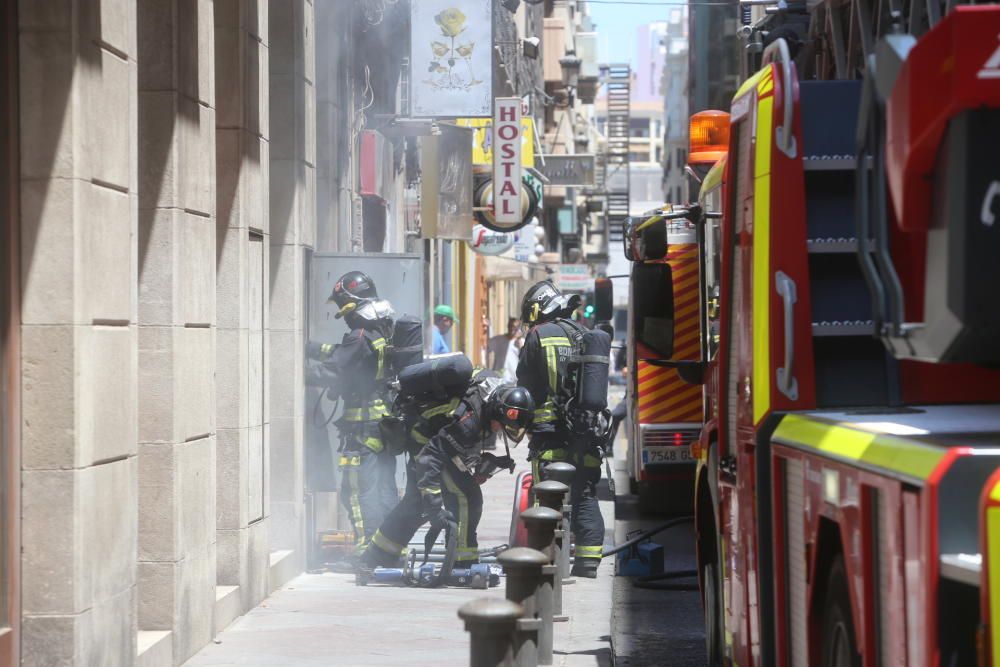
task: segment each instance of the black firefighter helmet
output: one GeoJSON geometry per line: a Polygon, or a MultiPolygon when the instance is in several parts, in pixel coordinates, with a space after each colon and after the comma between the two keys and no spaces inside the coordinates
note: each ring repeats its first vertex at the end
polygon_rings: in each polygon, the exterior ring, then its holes
{"type": "Polygon", "coordinates": [[[360,271],[350,271],[342,276],[335,284],[327,303],[334,303],[340,308],[335,317],[339,319],[353,311],[363,302],[378,298],[376,287],[373,280],[366,274],[360,271]]]}
{"type": "Polygon", "coordinates": [[[491,394],[489,401],[490,418],[496,420],[502,425],[507,437],[516,444],[522,439],[534,416],[534,402],[528,390],[521,386],[501,385],[491,394]]]}
{"type": "Polygon", "coordinates": [[[549,321],[559,317],[567,317],[580,306],[581,299],[577,294],[567,297],[560,292],[549,279],[535,284],[526,293],[522,301],[521,314],[522,322],[529,325],[533,325],[549,321]]]}

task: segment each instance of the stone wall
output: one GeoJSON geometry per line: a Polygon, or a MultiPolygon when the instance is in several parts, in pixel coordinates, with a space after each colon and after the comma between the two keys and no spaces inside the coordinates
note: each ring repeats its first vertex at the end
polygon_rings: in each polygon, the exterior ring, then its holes
{"type": "Polygon", "coordinates": [[[230,622],[303,567],[305,541],[302,472],[304,273],[314,234],[315,111],[312,3],[305,0],[22,0],[19,6],[22,284],[22,665],[179,665],[230,622]]]}
{"type": "Polygon", "coordinates": [[[48,666],[75,664],[125,665],[134,654],[137,517],[136,304],[137,143],[136,138],[136,40],[134,3],[96,2],[21,3],[19,20],[22,249],[22,632],[23,664],[48,666]]]}

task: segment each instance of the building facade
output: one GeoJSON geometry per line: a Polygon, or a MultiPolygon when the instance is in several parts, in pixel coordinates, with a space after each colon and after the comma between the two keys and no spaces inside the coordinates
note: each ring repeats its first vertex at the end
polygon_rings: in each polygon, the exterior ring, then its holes
{"type": "MultiPolygon", "coordinates": [[[[312,267],[329,254],[374,255],[410,253],[424,262],[425,312],[441,301],[467,314],[453,333],[454,346],[480,361],[485,338],[505,326],[528,285],[547,274],[542,263],[477,256],[464,241],[425,237],[418,209],[423,133],[396,122],[406,108],[408,2],[383,0],[68,0],[4,3],[0,85],[5,92],[0,135],[2,212],[0,458],[0,665],[180,665],[234,619],[306,567],[319,529],[347,527],[338,513],[331,437],[310,420],[304,351],[319,279],[312,267]]],[[[593,152],[598,143],[590,108],[598,76],[584,1],[551,0],[510,10],[496,2],[497,93],[527,98],[538,129],[540,152],[593,152]],[[590,49],[572,87],[562,82],[561,59],[590,49]],[[527,57],[523,39],[538,38],[536,57],[527,57]],[[565,97],[559,112],[549,112],[557,92],[565,97]],[[556,24],[563,33],[558,44],[549,44],[556,24]]],[[[542,242],[554,253],[586,236],[587,216],[566,234],[542,212],[542,242]]],[[[584,194],[560,192],[546,198],[580,210],[584,194]]]]}

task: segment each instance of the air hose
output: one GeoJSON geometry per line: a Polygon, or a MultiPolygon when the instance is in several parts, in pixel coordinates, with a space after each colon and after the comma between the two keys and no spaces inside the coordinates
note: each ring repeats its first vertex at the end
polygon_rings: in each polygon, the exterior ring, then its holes
{"type": "MultiPolygon", "coordinates": [[[[679,570],[660,574],[638,577],[632,582],[635,587],[654,590],[672,590],[685,591],[698,590],[698,585],[690,583],[665,583],[673,580],[694,577],[698,574],[698,570],[679,570]]],[[[694,522],[694,515],[688,515],[669,520],[653,528],[643,531],[633,538],[614,548],[603,553],[601,557],[607,557],[623,552],[663,531],[676,526],[694,522]]]]}
{"type": "Polygon", "coordinates": [[[668,521],[660,525],[642,532],[635,537],[618,546],[611,550],[603,552],[602,557],[607,557],[624,551],[642,542],[663,531],[678,525],[689,523],[693,523],[694,519],[693,515],[679,517],[668,521]]]}

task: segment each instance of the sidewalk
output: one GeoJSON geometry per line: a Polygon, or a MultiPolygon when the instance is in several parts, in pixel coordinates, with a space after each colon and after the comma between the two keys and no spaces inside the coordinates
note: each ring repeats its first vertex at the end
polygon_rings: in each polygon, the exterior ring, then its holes
{"type": "MultiPolygon", "coordinates": [[[[218,667],[234,665],[258,667],[406,665],[436,667],[468,664],[469,638],[456,614],[462,603],[484,596],[504,597],[504,582],[489,591],[462,589],[426,589],[383,587],[355,587],[353,574],[301,574],[217,636],[215,641],[186,663],[186,667],[218,667]]],[[[564,588],[564,611],[571,620],[555,624],[554,665],[569,667],[604,667],[612,664],[610,641],[612,602],[613,564],[605,561],[596,580],[577,579],[575,583],[564,588]]],[[[484,486],[484,512],[479,531],[480,546],[491,546],[507,542],[515,477],[501,472],[484,486]]],[[[610,538],[613,533],[613,503],[606,492],[601,504],[610,538]]],[[[525,445],[513,451],[521,470],[527,469],[525,445]]]]}

